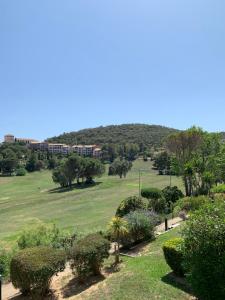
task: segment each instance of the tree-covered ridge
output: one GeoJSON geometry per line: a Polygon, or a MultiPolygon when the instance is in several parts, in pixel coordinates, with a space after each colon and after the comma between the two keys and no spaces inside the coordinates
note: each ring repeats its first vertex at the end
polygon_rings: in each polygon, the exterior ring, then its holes
{"type": "Polygon", "coordinates": [[[96,144],[100,145],[113,143],[114,144],[118,144],[133,143],[141,145],[150,146],[161,146],[165,138],[171,134],[177,132],[178,130],[162,126],[157,125],[137,124],[123,124],[121,125],[117,125],[101,126],[96,128],[84,129],[76,132],[64,133],[58,136],[53,137],[48,139],[49,142],[53,142],[69,144],[96,144]]]}

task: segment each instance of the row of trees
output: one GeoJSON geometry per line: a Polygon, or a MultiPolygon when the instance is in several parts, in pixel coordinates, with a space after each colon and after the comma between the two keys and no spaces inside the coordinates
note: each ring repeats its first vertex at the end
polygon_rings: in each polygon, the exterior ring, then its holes
{"type": "Polygon", "coordinates": [[[140,146],[137,144],[131,143],[127,143],[125,144],[104,144],[102,147],[102,161],[112,162],[116,159],[119,158],[123,158],[127,160],[132,161],[136,159],[140,152],[140,146]]]}
{"type": "Polygon", "coordinates": [[[79,185],[81,181],[87,183],[93,183],[93,178],[103,175],[105,171],[105,167],[103,163],[96,159],[87,157],[81,157],[75,154],[73,154],[66,158],[62,159],[57,167],[53,171],[52,179],[55,183],[59,183],[61,187],[71,187],[75,179],[79,185]]]}
{"type": "Polygon", "coordinates": [[[46,151],[42,152],[43,151],[32,151],[25,146],[24,144],[20,143],[15,143],[11,144],[5,143],[0,146],[0,172],[4,175],[8,175],[10,176],[14,174],[20,176],[26,174],[26,171],[30,172],[37,171],[42,170],[40,169],[47,168],[52,169],[56,167],[62,157],[59,155],[57,156],[53,154],[46,151]]]}
{"type": "Polygon", "coordinates": [[[188,130],[172,135],[167,139],[166,146],[168,151],[171,156],[171,167],[174,173],[182,177],[184,183],[186,195],[187,196],[203,194],[208,194],[213,184],[225,181],[225,146],[221,141],[221,136],[218,134],[205,132],[201,128],[193,127],[188,130]]]}

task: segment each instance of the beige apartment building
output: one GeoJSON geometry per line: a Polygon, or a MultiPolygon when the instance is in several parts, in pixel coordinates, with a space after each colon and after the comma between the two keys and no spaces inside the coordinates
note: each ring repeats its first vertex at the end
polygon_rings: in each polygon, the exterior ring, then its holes
{"type": "Polygon", "coordinates": [[[6,134],[4,137],[4,142],[8,143],[21,142],[26,144],[27,145],[33,142],[38,142],[37,140],[26,138],[18,138],[11,134],[6,134]]]}
{"type": "Polygon", "coordinates": [[[39,141],[33,139],[17,138],[13,135],[12,134],[8,134],[4,136],[4,141],[7,143],[22,142],[26,144],[30,149],[42,151],[49,151],[50,153],[57,154],[61,154],[59,153],[66,155],[72,152],[74,152],[81,156],[87,156],[99,158],[101,157],[101,149],[96,145],[76,145],[72,146],[64,144],[58,143],[39,142],[39,141]]]}

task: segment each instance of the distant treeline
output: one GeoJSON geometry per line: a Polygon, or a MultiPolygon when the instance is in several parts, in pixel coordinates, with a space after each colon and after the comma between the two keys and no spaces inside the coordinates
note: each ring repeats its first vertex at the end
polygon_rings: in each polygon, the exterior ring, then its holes
{"type": "Polygon", "coordinates": [[[142,152],[152,147],[160,147],[163,143],[164,139],[173,133],[178,132],[178,130],[161,126],[156,125],[136,124],[124,124],[122,125],[112,125],[103,127],[103,126],[95,128],[81,130],[76,132],[64,133],[58,136],[50,138],[46,141],[50,142],[63,143],[71,145],[78,144],[96,144],[101,146],[106,145],[112,144],[117,145],[132,144],[136,144],[142,152]]]}

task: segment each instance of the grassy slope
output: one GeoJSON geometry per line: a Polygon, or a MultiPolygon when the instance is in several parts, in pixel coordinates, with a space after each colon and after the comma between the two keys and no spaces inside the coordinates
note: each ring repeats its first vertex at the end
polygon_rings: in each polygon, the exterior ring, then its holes
{"type": "Polygon", "coordinates": [[[115,300],[126,299],[136,299],[145,300],[154,299],[173,300],[175,299],[180,300],[191,299],[191,296],[184,284],[176,282],[173,276],[170,275],[171,271],[164,259],[162,249],[162,244],[168,239],[179,235],[179,229],[177,228],[161,236],[155,241],[148,246],[147,253],[143,256],[135,258],[123,258],[124,266],[119,273],[115,273],[99,285],[98,289],[89,295],[85,295],[84,299],[91,300],[97,299],[102,300],[111,299],[115,300]]]}
{"type": "MultiPolygon", "coordinates": [[[[106,175],[96,180],[99,184],[89,188],[81,189],[75,189],[65,192],[53,191],[57,187],[52,181],[50,171],[35,172],[24,177],[11,177],[13,178],[0,177],[0,218],[1,222],[0,239],[9,240],[13,240],[24,225],[32,224],[41,220],[45,222],[54,222],[61,227],[70,229],[74,228],[83,232],[102,228],[103,229],[115,212],[116,209],[121,200],[128,196],[138,194],[138,171],[140,168],[149,170],[142,173],[142,184],[146,186],[163,187],[169,184],[169,176],[158,176],[156,172],[151,169],[151,163],[138,160],[134,164],[132,171],[128,174],[127,178],[122,180],[117,177],[109,177],[106,175]]],[[[171,184],[181,185],[180,179],[174,177],[171,184]]]]}

